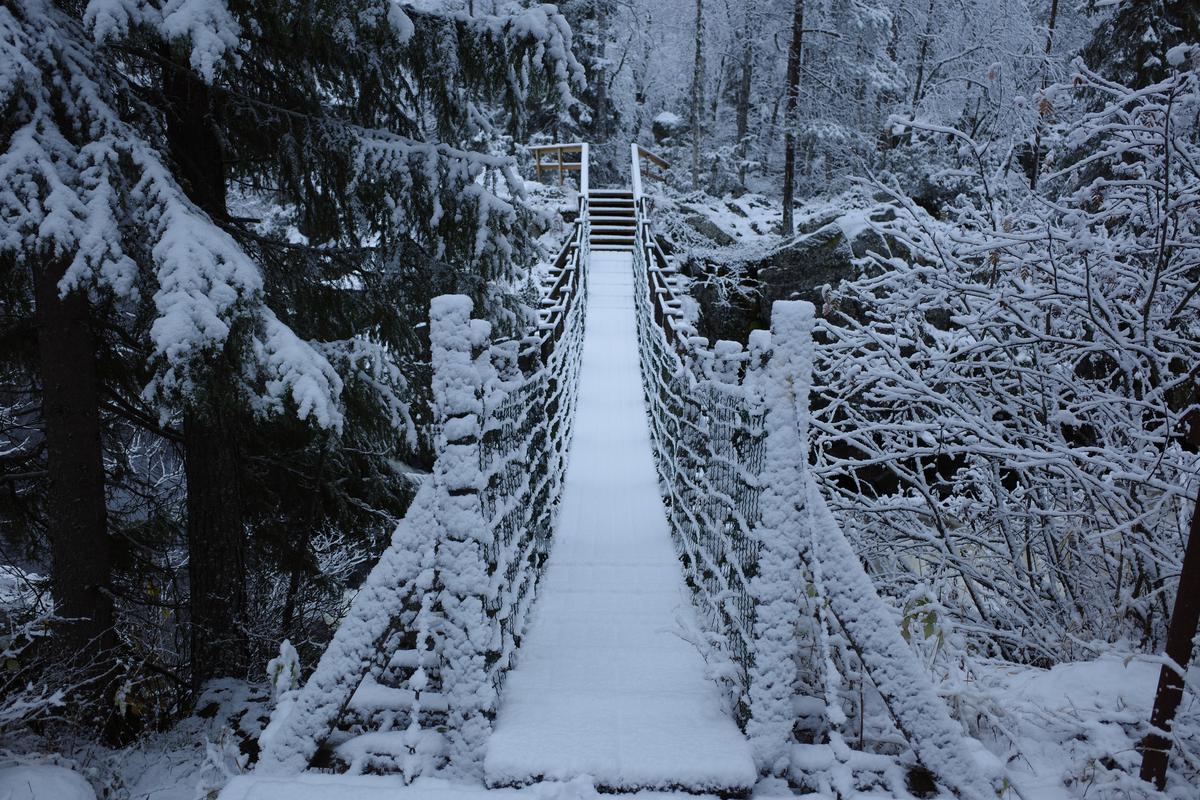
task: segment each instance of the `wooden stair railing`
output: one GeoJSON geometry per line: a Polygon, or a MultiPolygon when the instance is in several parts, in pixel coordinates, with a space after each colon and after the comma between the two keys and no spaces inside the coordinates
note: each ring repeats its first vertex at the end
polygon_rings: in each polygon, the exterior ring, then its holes
{"type": "Polygon", "coordinates": [[[588,188],[589,143],[583,142],[573,143],[557,143],[545,145],[532,145],[527,148],[533,156],[536,180],[541,183],[543,172],[552,173],[557,171],[559,184],[563,186],[567,172],[579,173],[579,191],[586,195],[588,188]],[[563,155],[574,155],[579,154],[573,159],[565,159],[563,155]]]}

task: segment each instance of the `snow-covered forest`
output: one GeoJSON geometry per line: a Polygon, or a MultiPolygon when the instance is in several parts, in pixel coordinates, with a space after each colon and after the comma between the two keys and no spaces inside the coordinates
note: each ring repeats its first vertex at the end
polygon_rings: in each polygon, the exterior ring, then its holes
{"type": "Polygon", "coordinates": [[[556,6],[516,0],[0,0],[0,800],[269,800],[273,798],[589,798],[611,791],[738,797],[1195,800],[1200,790],[1200,7],[1194,0],[566,0],[556,6]]]}

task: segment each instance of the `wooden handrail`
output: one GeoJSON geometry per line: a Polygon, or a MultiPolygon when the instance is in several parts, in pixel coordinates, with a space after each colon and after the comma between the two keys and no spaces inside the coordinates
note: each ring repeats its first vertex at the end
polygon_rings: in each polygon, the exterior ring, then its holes
{"type": "Polygon", "coordinates": [[[669,162],[657,154],[645,148],[640,145],[636,145],[640,157],[643,157],[655,163],[664,169],[669,169],[671,165],[669,162]]]}
{"type": "Polygon", "coordinates": [[[588,188],[589,158],[589,144],[585,142],[572,142],[541,145],[530,145],[526,147],[533,156],[536,179],[540,183],[543,171],[557,171],[560,185],[564,183],[565,173],[570,172],[580,172],[580,191],[586,195],[588,188]],[[579,161],[564,161],[563,156],[567,153],[579,153],[579,161]],[[547,155],[557,158],[547,163],[542,160],[547,155]]]}
{"type": "Polygon", "coordinates": [[[587,147],[588,143],[584,142],[575,142],[571,143],[555,143],[543,145],[528,145],[527,147],[530,151],[553,150],[561,150],[565,152],[581,152],[583,148],[587,147]]]}
{"type": "Polygon", "coordinates": [[[631,143],[631,187],[635,202],[636,203],[641,200],[642,192],[641,169],[639,151],[639,146],[635,143],[631,143]]]}
{"type": "Polygon", "coordinates": [[[639,200],[643,193],[643,177],[665,182],[666,178],[665,171],[671,167],[670,163],[660,156],[637,143],[631,143],[631,182],[635,201],[639,200]],[[650,163],[659,167],[661,171],[648,169],[650,163]],[[650,162],[643,166],[643,160],[650,162]]]}

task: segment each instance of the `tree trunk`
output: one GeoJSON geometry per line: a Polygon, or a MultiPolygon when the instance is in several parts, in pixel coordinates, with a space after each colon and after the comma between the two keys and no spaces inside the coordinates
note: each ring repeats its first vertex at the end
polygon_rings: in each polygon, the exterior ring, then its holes
{"type": "Polygon", "coordinates": [[[804,22],[804,0],[795,0],[794,9],[792,37],[789,45],[786,78],[786,94],[784,120],[785,137],[781,233],[785,236],[790,236],[794,230],[795,154],[795,145],[796,111],[798,103],[799,73],[802,55],[804,22]]]}
{"type": "MultiPolygon", "coordinates": [[[[1058,0],[1052,0],[1048,21],[1046,44],[1044,48],[1044,55],[1046,63],[1043,64],[1043,72],[1041,84],[1041,88],[1044,92],[1048,84],[1047,68],[1053,45],[1058,9],[1058,0]]],[[[1042,143],[1042,110],[1039,106],[1037,110],[1038,116],[1038,122],[1036,126],[1032,157],[1032,166],[1030,178],[1030,188],[1036,190],[1040,168],[1042,143]]]]}
{"type": "Polygon", "coordinates": [[[231,413],[191,411],[187,414],[184,424],[185,467],[188,491],[187,495],[191,633],[193,687],[198,689],[209,679],[228,676],[246,677],[248,641],[245,629],[246,607],[245,535],[239,480],[238,430],[229,420],[236,417],[236,410],[230,408],[231,413]]]}
{"type": "MultiPolygon", "coordinates": [[[[240,408],[232,401],[233,389],[222,384],[219,374],[236,368],[229,364],[217,368],[208,386],[199,387],[191,407],[185,411],[184,437],[187,495],[190,601],[193,688],[199,689],[207,679],[226,676],[244,677],[249,654],[245,628],[246,534],[240,493],[238,448],[240,408]]],[[[227,219],[227,182],[223,150],[216,123],[217,113],[210,88],[190,72],[184,61],[177,60],[164,69],[163,92],[167,102],[167,130],[170,153],[186,194],[218,223],[227,219]]]]}
{"type": "Polygon", "coordinates": [[[919,45],[917,57],[917,67],[912,104],[912,111],[915,116],[923,89],[925,68],[929,46],[932,36],[932,31],[934,18],[935,0],[930,0],[927,13],[927,17],[924,34],[919,45]]]}
{"type": "MultiPolygon", "coordinates": [[[[1200,620],[1200,497],[1198,495],[1179,579],[1174,607],[1167,634],[1165,655],[1183,671],[1187,671],[1200,620]]],[[[1181,675],[1172,667],[1164,665],[1161,670],[1151,721],[1152,729],[1164,733],[1149,733],[1138,745],[1142,754],[1141,779],[1153,783],[1159,791],[1165,787],[1171,742],[1165,734],[1169,734],[1177,710],[1182,698],[1183,682],[1181,675]]],[[[1193,411],[1189,439],[1194,444],[1200,447],[1200,410],[1193,411]]]]}
{"type": "Polygon", "coordinates": [[[753,39],[749,6],[746,13],[746,22],[743,34],[743,48],[741,60],[736,112],[736,128],[740,163],[738,168],[739,182],[744,188],[746,180],[746,161],[748,156],[749,142],[748,122],[753,72],[753,39]]]}
{"type": "Polygon", "coordinates": [[[100,389],[97,371],[97,343],[90,324],[90,304],[84,291],[76,290],[60,297],[58,285],[68,266],[69,258],[52,258],[36,276],[36,312],[48,470],[46,502],[56,614],[68,620],[60,630],[60,643],[77,662],[97,675],[111,669],[116,640],[113,628],[113,601],[109,592],[112,558],[108,534],[100,417],[100,389]]]}
{"type": "Polygon", "coordinates": [[[700,159],[703,98],[704,94],[703,53],[703,0],[695,0],[695,41],[693,78],[690,117],[692,137],[691,167],[692,189],[698,189],[700,184],[700,159]]]}

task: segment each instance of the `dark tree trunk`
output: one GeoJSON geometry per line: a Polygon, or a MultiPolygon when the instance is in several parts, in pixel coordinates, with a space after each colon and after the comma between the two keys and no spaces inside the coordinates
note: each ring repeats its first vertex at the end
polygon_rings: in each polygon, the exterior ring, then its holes
{"type": "Polygon", "coordinates": [[[799,75],[803,46],[804,16],[804,0],[795,0],[794,9],[792,37],[789,45],[785,90],[786,94],[784,120],[785,135],[784,168],[782,196],[782,210],[781,233],[785,236],[790,236],[794,230],[794,210],[796,146],[795,128],[797,124],[796,111],[798,103],[799,75]]]}
{"type": "MultiPolygon", "coordinates": [[[[1165,653],[1183,671],[1187,670],[1192,653],[1193,644],[1200,622],[1200,497],[1198,495],[1179,579],[1174,607],[1167,634],[1165,653]]],[[[1181,675],[1173,668],[1164,665],[1161,670],[1151,721],[1153,730],[1169,733],[1182,696],[1184,686],[1181,675]]],[[[1142,754],[1141,779],[1152,782],[1160,791],[1165,787],[1171,742],[1165,735],[1156,732],[1148,735],[1138,744],[1142,754]]],[[[1200,446],[1200,410],[1193,412],[1189,439],[1195,446],[1200,446]]]]}
{"type": "MultiPolygon", "coordinates": [[[[198,688],[210,678],[245,675],[249,656],[245,627],[246,535],[240,491],[238,446],[240,409],[232,399],[233,389],[223,384],[220,373],[236,368],[231,364],[217,367],[208,386],[199,387],[192,406],[185,412],[184,437],[187,495],[190,601],[193,687],[198,688]]],[[[165,69],[163,82],[170,153],[187,195],[218,223],[227,219],[227,178],[212,91],[178,60],[165,69]]]]}
{"type": "Polygon", "coordinates": [[[915,116],[919,104],[924,86],[925,69],[929,47],[932,37],[932,31],[934,22],[935,0],[930,0],[927,12],[927,16],[924,34],[921,38],[917,56],[917,68],[912,103],[912,112],[915,116]]]}
{"type": "MultiPolygon", "coordinates": [[[[1041,87],[1044,92],[1048,86],[1048,77],[1049,61],[1053,47],[1058,11],[1058,0],[1052,0],[1047,27],[1047,37],[1044,49],[1045,62],[1043,68],[1041,87]]],[[[1038,122],[1035,133],[1032,155],[1033,162],[1029,178],[1031,189],[1036,189],[1040,170],[1043,127],[1042,123],[1043,109],[1038,107],[1038,122]]]]}
{"type": "Polygon", "coordinates": [[[239,483],[238,432],[227,415],[212,413],[190,412],[184,422],[185,468],[188,488],[187,498],[191,631],[193,685],[196,689],[212,677],[245,676],[247,667],[245,534],[239,483]]]}
{"type": "Polygon", "coordinates": [[[690,122],[691,130],[691,176],[693,189],[699,189],[701,139],[702,139],[704,94],[703,19],[703,0],[695,0],[695,29],[693,78],[691,92],[690,122]]]}
{"type": "Polygon", "coordinates": [[[738,169],[739,183],[745,188],[746,176],[746,164],[749,148],[749,130],[748,122],[752,87],[754,51],[749,9],[747,9],[747,19],[743,34],[743,49],[741,57],[739,83],[737,96],[736,123],[738,150],[740,161],[738,169]]]}
{"type": "Polygon", "coordinates": [[[99,381],[97,373],[97,341],[90,325],[89,302],[84,292],[76,290],[61,298],[58,286],[68,264],[68,258],[51,259],[36,277],[36,310],[42,391],[42,407],[48,460],[47,513],[52,562],[53,591],[58,615],[69,620],[62,627],[60,641],[72,659],[99,675],[111,668],[116,639],[113,627],[113,602],[109,592],[112,558],[106,518],[105,477],[102,454],[99,381]]]}

